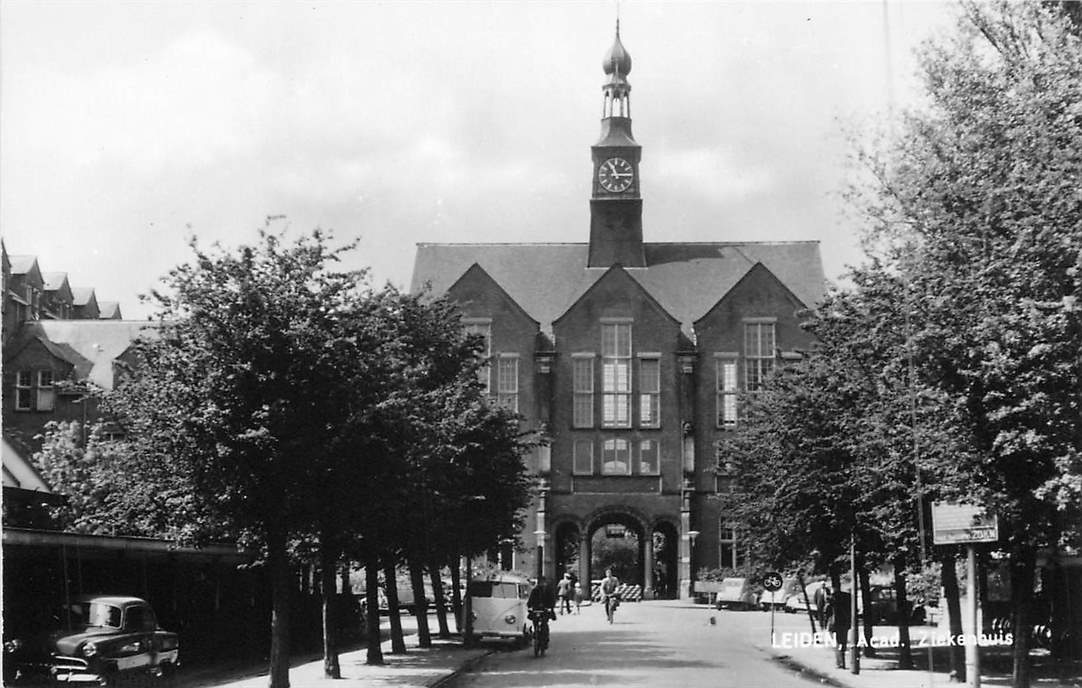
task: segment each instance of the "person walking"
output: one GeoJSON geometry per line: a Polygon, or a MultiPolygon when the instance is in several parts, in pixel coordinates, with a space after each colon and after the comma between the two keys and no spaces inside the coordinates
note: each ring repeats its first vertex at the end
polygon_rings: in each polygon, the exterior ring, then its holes
{"type": "Polygon", "coordinates": [[[835,642],[835,651],[836,667],[845,669],[845,655],[847,647],[849,630],[851,625],[850,610],[851,599],[850,594],[841,590],[840,585],[826,598],[827,630],[833,634],[835,642]]]}
{"type": "Polygon", "coordinates": [[[619,604],[619,597],[617,593],[620,583],[619,579],[614,576],[611,568],[607,568],[605,579],[602,580],[600,588],[601,596],[608,622],[612,625],[614,613],[619,604]]]}
{"type": "Polygon", "coordinates": [[[571,614],[571,599],[573,592],[573,584],[569,573],[565,573],[557,585],[557,593],[559,608],[559,614],[563,615],[564,613],[571,614]]]}
{"type": "Polygon", "coordinates": [[[576,582],[574,587],[575,613],[580,615],[581,611],[581,605],[585,597],[585,594],[583,589],[581,583],[576,582]]]}

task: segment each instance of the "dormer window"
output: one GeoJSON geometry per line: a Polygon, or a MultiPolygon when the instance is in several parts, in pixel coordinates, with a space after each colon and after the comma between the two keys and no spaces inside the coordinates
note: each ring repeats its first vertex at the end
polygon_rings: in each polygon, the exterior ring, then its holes
{"type": "Polygon", "coordinates": [[[23,370],[16,373],[15,382],[15,411],[51,411],[55,409],[56,389],[52,370],[23,370]]]}

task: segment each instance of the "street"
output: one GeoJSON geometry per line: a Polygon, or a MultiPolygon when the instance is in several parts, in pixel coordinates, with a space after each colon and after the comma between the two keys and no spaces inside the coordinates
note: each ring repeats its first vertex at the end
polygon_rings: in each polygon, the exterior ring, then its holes
{"type": "MultiPolygon", "coordinates": [[[[603,609],[598,605],[583,607],[580,615],[559,615],[551,627],[551,644],[545,657],[535,658],[530,650],[497,652],[485,658],[473,672],[462,674],[449,684],[457,688],[552,686],[574,687],[579,686],[677,686],[681,688],[723,688],[727,686],[805,687],[812,684],[776,663],[761,648],[770,644],[770,615],[762,612],[716,611],[705,606],[693,607],[677,602],[658,601],[621,604],[611,627],[605,620],[603,609]]],[[[806,630],[808,624],[795,616],[778,614],[778,629],[806,630]]]]}

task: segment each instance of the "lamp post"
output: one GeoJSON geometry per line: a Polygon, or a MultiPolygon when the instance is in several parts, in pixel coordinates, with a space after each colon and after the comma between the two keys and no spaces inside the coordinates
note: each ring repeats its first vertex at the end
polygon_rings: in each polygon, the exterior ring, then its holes
{"type": "Polygon", "coordinates": [[[689,568],[690,594],[693,604],[696,600],[695,591],[695,571],[694,550],[695,542],[699,534],[699,531],[693,530],[688,531],[689,539],[689,568]]]}

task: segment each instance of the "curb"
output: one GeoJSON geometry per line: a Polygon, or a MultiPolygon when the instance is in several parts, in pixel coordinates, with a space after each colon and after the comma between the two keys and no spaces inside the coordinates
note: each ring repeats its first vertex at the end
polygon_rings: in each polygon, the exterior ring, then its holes
{"type": "Polygon", "coordinates": [[[471,671],[496,650],[488,650],[463,662],[457,669],[437,679],[431,683],[427,684],[427,688],[444,688],[460,675],[471,671]]]}
{"type": "Polygon", "coordinates": [[[776,653],[763,647],[755,646],[772,660],[793,671],[803,678],[816,681],[822,685],[830,686],[833,688],[849,688],[849,684],[843,683],[834,678],[795,659],[788,655],[776,653]]]}

